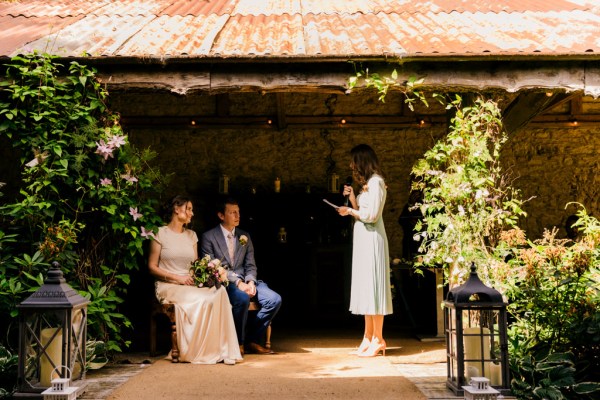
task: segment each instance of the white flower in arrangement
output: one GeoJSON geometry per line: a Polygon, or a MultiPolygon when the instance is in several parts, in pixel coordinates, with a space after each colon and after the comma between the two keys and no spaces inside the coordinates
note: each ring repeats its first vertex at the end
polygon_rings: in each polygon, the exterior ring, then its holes
{"type": "MultiPolygon", "coordinates": [[[[214,259],[210,261],[209,261],[208,265],[213,268],[219,268],[217,267],[221,266],[221,260],[219,259],[214,259]]],[[[207,257],[206,255],[205,257],[207,257]]]]}
{"type": "Polygon", "coordinates": [[[476,193],[475,197],[477,200],[480,199],[487,197],[489,194],[489,192],[485,189],[483,190],[479,189],[481,190],[477,190],[476,193]]]}
{"type": "Polygon", "coordinates": [[[439,248],[439,246],[437,242],[433,241],[430,245],[431,249],[435,250],[439,248]]]}
{"type": "Polygon", "coordinates": [[[465,211],[463,206],[459,205],[458,208],[459,214],[460,216],[464,216],[465,215],[465,211]]]}
{"type": "Polygon", "coordinates": [[[421,239],[421,235],[417,233],[417,234],[414,235],[413,238],[414,241],[420,241],[421,239]]]}
{"type": "Polygon", "coordinates": [[[451,257],[447,257],[444,261],[449,264],[453,262],[453,259],[451,257]]]}
{"type": "Polygon", "coordinates": [[[463,256],[459,256],[457,260],[459,263],[464,263],[465,260],[463,256]]]}
{"type": "Polygon", "coordinates": [[[242,246],[244,246],[248,243],[248,239],[246,235],[242,235],[239,237],[239,241],[242,246]]]}

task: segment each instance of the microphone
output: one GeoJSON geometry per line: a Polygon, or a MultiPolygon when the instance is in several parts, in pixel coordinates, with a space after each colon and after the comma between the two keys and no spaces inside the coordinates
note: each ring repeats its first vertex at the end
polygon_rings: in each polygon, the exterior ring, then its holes
{"type": "MultiPolygon", "coordinates": [[[[345,181],[344,186],[351,186],[353,182],[353,180],[352,176],[348,176],[345,181]]],[[[344,195],[344,206],[346,206],[346,208],[349,204],[349,195],[344,195]]]]}

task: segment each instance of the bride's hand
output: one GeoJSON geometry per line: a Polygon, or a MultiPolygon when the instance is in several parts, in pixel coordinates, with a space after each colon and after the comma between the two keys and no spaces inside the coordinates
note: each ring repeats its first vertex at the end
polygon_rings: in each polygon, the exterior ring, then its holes
{"type": "Polygon", "coordinates": [[[189,276],[182,275],[177,277],[177,283],[181,285],[193,285],[194,283],[193,277],[188,275],[189,276]]]}

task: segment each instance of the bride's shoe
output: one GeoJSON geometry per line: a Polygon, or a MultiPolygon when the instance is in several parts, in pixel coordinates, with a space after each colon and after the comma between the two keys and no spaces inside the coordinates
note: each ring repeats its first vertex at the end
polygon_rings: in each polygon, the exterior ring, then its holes
{"type": "Polygon", "coordinates": [[[374,357],[378,355],[381,350],[383,354],[384,357],[385,355],[386,345],[385,341],[381,342],[376,338],[374,338],[371,342],[368,348],[362,352],[357,355],[360,357],[374,357]]]}
{"type": "Polygon", "coordinates": [[[365,338],[364,336],[359,348],[348,353],[352,355],[357,355],[363,352],[369,348],[370,342],[366,337],[365,338]]]}

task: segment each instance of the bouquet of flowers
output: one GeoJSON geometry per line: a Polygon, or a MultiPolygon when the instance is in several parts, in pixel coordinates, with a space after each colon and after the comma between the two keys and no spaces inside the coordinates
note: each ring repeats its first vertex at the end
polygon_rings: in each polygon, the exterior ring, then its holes
{"type": "Polygon", "coordinates": [[[205,256],[196,260],[191,263],[190,271],[194,279],[195,285],[199,287],[207,287],[209,288],[214,286],[218,289],[222,285],[227,286],[229,282],[227,278],[227,271],[221,265],[221,261],[218,259],[213,259],[208,255],[205,256]]]}

